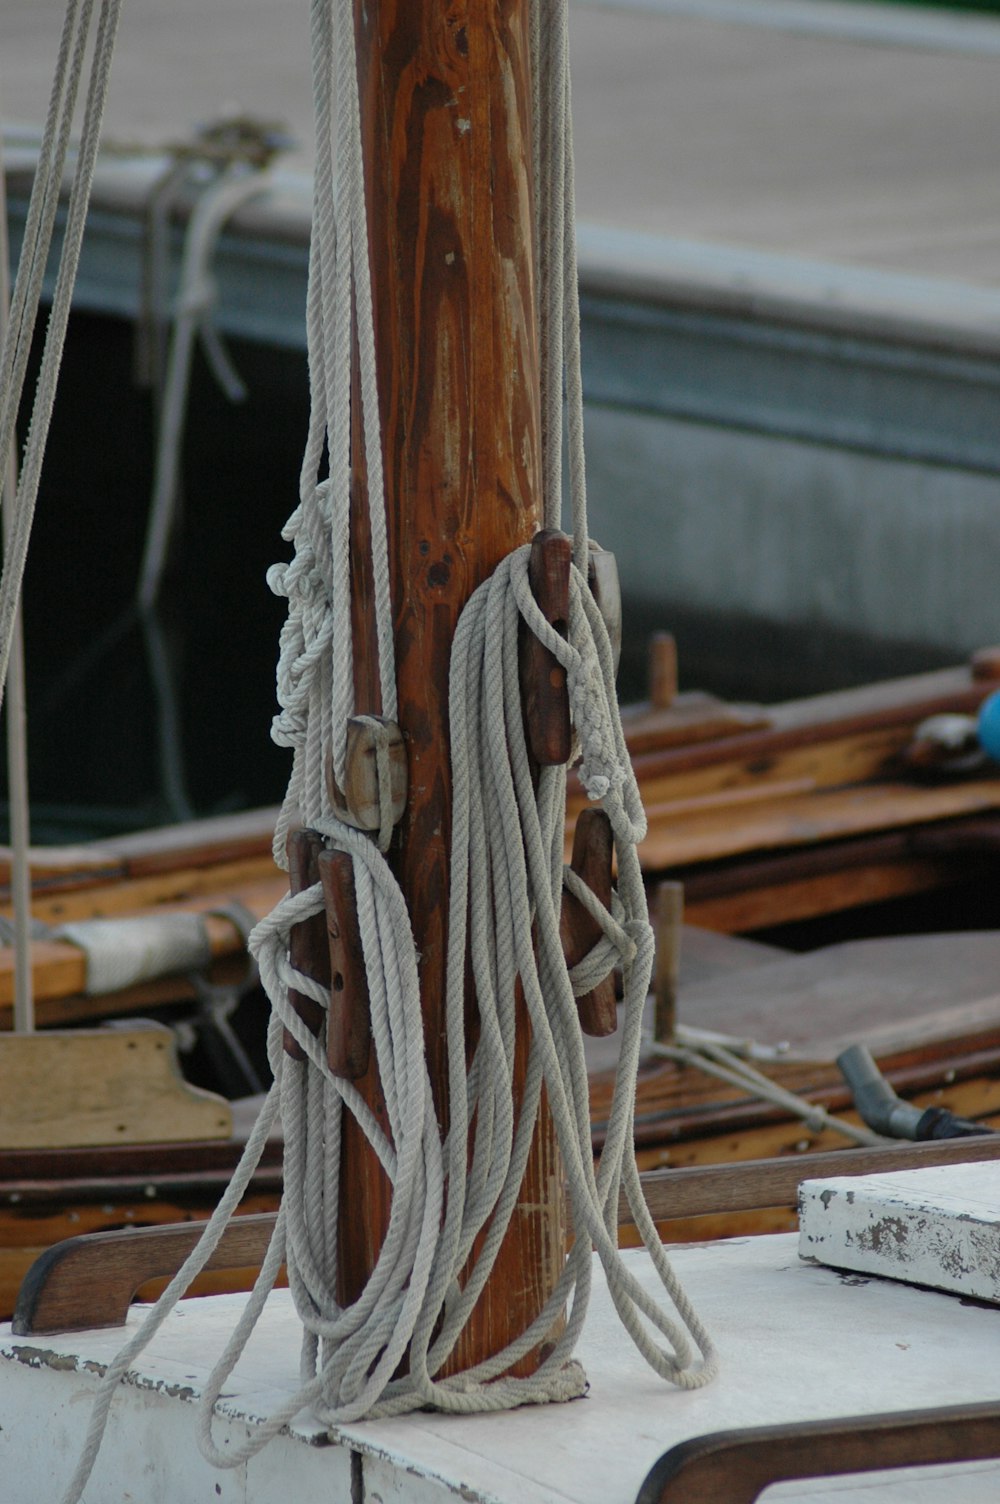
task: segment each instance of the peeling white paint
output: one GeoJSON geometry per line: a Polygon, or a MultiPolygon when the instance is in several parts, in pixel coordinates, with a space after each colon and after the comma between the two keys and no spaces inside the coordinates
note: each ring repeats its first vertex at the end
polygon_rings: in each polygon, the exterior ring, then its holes
{"type": "Polygon", "coordinates": [[[1000,1304],[1000,1162],[937,1167],[888,1174],[806,1181],[800,1188],[800,1252],[825,1264],[906,1281],[1000,1304]]]}

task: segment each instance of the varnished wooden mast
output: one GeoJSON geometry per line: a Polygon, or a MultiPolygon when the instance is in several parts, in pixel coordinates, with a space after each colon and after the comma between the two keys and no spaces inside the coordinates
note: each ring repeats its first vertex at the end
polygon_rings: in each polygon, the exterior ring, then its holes
{"type": "MultiPolygon", "coordinates": [[[[528,3],[516,0],[368,0],[358,8],[360,85],[391,558],[400,716],[409,762],[409,802],[390,857],[409,905],[420,961],[426,1044],[439,1119],[446,1123],[444,1004],[451,790],[447,708],[450,647],[459,613],[474,589],[509,551],[530,539],[540,522],[540,417],[534,259],[528,3]]],[[[475,1361],[520,1334],[545,1300],[562,1266],[565,1242],[558,1162],[551,1121],[543,1116],[514,1222],[452,1368],[475,1361]]],[[[347,1135],[341,1243],[347,1297],[355,1298],[374,1262],[385,1224],[389,1188],[356,1129],[347,1135]]],[[[355,562],[356,693],[359,710],[379,708],[367,568],[355,562]]],[[[358,458],[354,522],[363,527],[363,472],[358,458]]],[[[381,1106],[373,1064],[363,1086],[374,1105],[381,1106]]],[[[362,452],[355,401],[355,454],[362,452]]],[[[528,1042],[524,1017],[521,1067],[528,1042]]]]}

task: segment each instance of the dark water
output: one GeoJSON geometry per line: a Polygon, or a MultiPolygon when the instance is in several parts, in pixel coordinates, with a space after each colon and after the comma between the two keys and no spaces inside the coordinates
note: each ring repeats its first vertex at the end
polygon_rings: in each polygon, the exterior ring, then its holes
{"type": "Polygon", "coordinates": [[[152,627],[142,628],[131,606],[140,566],[152,476],[153,430],[150,395],[131,384],[132,332],[126,324],[77,316],[68,342],[27,571],[24,606],[33,838],[40,841],[71,839],[276,801],[283,792],[290,757],[269,740],[278,638],[285,605],[269,593],[264,578],[269,563],[290,553],[279,532],[294,505],[308,400],[304,357],[235,345],[231,349],[249,390],[246,403],[229,405],[200,363],[195,366],[183,477],[183,512],[160,610],[152,627]]]}

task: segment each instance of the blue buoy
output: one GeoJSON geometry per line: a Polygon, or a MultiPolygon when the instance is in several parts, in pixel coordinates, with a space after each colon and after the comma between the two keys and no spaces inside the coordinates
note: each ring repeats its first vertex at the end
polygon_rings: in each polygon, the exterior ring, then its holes
{"type": "Polygon", "coordinates": [[[978,717],[978,736],[983,749],[992,760],[1000,763],[1000,689],[991,693],[981,704],[978,717]]]}

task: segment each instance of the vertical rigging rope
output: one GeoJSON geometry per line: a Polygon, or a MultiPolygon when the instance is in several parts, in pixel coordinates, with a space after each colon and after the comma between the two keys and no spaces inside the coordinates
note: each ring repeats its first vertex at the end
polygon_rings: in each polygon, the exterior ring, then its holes
{"type": "MultiPolygon", "coordinates": [[[[468,1412],[575,1397],[586,1379],[571,1356],[585,1318],[595,1250],[623,1325],[654,1371],[682,1388],[708,1383],[718,1365],[710,1339],[673,1275],[642,1195],[633,1149],[634,1085],[654,947],[636,849],[646,826],[616,707],[612,647],[586,578],[587,555],[565,0],[539,0],[532,25],[539,175],[539,244],[545,525],[557,527],[561,512],[562,437],[566,405],[574,533],[567,637],[546,622],[529,588],[527,548],[511,553],[473,595],[459,619],[451,651],[449,712],[453,792],[445,1011],[450,1128],[439,1130],[425,1055],[416,949],[403,896],[377,842],[335,818],[324,781],[328,757],[340,782],[354,696],[350,613],[351,325],[356,322],[383,715],[395,713],[395,678],[352,0],[313,0],[312,25],[317,151],[307,307],[312,405],[297,508],[285,529],[295,558],[269,571],[270,587],[290,602],[278,670],[279,712],[271,734],[294,751],[292,775],[275,841],[282,860],[286,833],[300,820],[351,858],[370,999],[373,1043],[389,1126],[385,1132],[353,1084],[330,1072],[324,1029],[314,1036],[289,1001],[292,988],[329,1010],[329,992],[291,966],[291,929],[324,909],[320,884],[282,900],[250,938],[273,1010],[268,1054],[275,1078],[261,1121],[281,1115],[285,1133],[285,1195],[269,1251],[252,1295],[201,1396],[197,1433],[204,1455],[221,1468],[240,1466],[307,1405],[329,1426],[426,1407],[468,1412]],[[544,768],[535,787],[524,735],[517,653],[522,621],[564,666],[583,784],[609,814],[619,877],[611,912],[598,905],[604,971],[621,962],[625,989],[619,1065],[604,1149],[595,1169],[591,1145],[587,1074],[575,996],[595,985],[568,970],[560,938],[566,767],[544,768]],[[456,1376],[440,1377],[492,1269],[516,1206],[545,1086],[566,1177],[575,1237],[556,1286],[529,1327],[502,1350],[456,1376]],[[302,1329],[301,1389],[239,1445],[217,1446],[212,1435],[213,1410],[250,1335],[283,1260],[302,1329]],[[392,1185],[388,1230],[368,1282],[351,1306],[336,1298],[343,1111],[354,1116],[392,1185]],[[661,1304],[644,1289],[618,1253],[616,1229],[619,1194],[625,1195],[668,1300],[661,1304]],[[513,1081],[518,982],[532,1026],[525,1084],[515,1113],[513,1081]],[[474,979],[478,1031],[470,1060],[465,1017],[467,956],[474,979]],[[548,1354],[530,1377],[513,1377],[511,1369],[544,1340],[548,1354]],[[300,1046],[301,1060],[283,1050],[285,1029],[300,1046]]],[[[209,1255],[221,1232],[221,1207],[195,1251],[108,1372],[68,1501],[78,1500],[96,1455],[113,1388],[209,1255]]],[[[264,1141],[255,1131],[233,1184],[247,1186],[264,1141]]]]}
{"type": "MultiPolygon", "coordinates": [[[[121,0],[102,0],[88,84],[75,173],[70,193],[61,257],[55,286],[0,587],[0,696],[5,678],[51,416],[97,154],[121,0]]],[[[5,474],[14,443],[14,432],[60,192],[94,0],[69,0],[52,95],[29,209],[22,256],[12,298],[11,316],[0,364],[0,474],[5,474]]]]}

